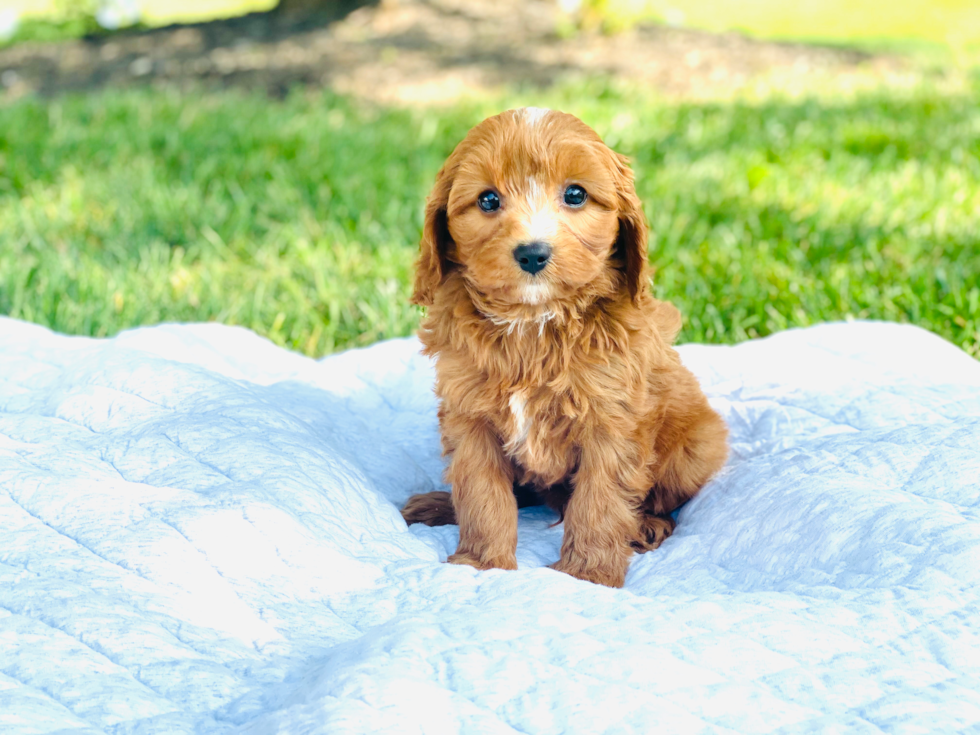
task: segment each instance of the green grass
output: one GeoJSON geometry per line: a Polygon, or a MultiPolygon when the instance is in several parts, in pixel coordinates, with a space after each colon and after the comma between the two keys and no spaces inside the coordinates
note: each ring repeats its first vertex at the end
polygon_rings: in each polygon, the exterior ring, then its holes
{"type": "Polygon", "coordinates": [[[442,160],[471,125],[502,107],[533,102],[576,112],[634,161],[640,192],[652,227],[651,250],[658,296],[675,301],[685,314],[684,341],[735,342],[790,327],[849,318],[887,319],[926,326],[980,358],[980,84],[968,92],[884,91],[835,100],[832,96],[707,104],[660,102],[600,82],[536,95],[523,94],[441,110],[401,111],[361,107],[328,93],[295,94],[280,102],[235,92],[118,91],[49,100],[22,100],[0,108],[0,312],[69,333],[102,336],[133,326],[164,321],[214,320],[245,326],[311,356],[413,332],[420,315],[408,302],[411,266],[416,253],[424,198],[442,160]]]}

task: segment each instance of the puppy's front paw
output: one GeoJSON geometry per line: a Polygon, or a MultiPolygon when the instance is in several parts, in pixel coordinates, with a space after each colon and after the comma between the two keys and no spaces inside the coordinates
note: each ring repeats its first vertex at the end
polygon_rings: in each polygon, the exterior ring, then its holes
{"type": "Polygon", "coordinates": [[[448,557],[447,562],[454,564],[468,565],[483,570],[494,568],[513,570],[517,569],[516,555],[503,555],[495,557],[483,558],[477,556],[469,552],[457,552],[448,557]]]}
{"type": "Polygon", "coordinates": [[[628,562],[608,561],[602,564],[592,563],[586,563],[586,559],[562,559],[550,565],[551,568],[582,580],[606,586],[620,588],[624,585],[628,562]]]}

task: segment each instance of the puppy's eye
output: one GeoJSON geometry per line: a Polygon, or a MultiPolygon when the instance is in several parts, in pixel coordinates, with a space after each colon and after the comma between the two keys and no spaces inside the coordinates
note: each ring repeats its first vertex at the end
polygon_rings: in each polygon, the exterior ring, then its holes
{"type": "Polygon", "coordinates": [[[579,207],[583,205],[587,197],[586,191],[580,185],[569,185],[564,192],[564,203],[569,206],[574,207],[579,207]]]}
{"type": "Polygon", "coordinates": [[[482,193],[478,196],[478,206],[485,212],[491,212],[500,208],[500,200],[499,196],[496,192],[489,190],[482,193]]]}

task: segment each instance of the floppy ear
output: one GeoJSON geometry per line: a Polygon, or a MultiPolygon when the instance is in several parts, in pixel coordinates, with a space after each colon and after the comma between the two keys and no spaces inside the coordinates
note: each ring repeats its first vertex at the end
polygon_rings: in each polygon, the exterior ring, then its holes
{"type": "Polygon", "coordinates": [[[619,228],[614,250],[617,257],[624,265],[625,281],[631,297],[635,300],[649,288],[648,253],[648,232],[645,218],[640,201],[635,192],[633,174],[625,157],[614,153],[614,168],[619,201],[619,228]]]}
{"type": "Polygon", "coordinates": [[[427,200],[425,218],[420,246],[420,253],[417,263],[412,303],[420,305],[432,305],[436,291],[453,264],[446,257],[454,245],[448,229],[447,207],[455,166],[448,160],[437,176],[436,182],[427,200]]]}

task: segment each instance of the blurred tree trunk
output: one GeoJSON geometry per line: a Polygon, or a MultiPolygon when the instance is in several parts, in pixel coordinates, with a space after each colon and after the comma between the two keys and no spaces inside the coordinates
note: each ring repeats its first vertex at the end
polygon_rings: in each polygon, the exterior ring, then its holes
{"type": "MultiPolygon", "coordinates": [[[[377,0],[363,0],[359,2],[350,0],[281,0],[276,7],[276,12],[292,15],[305,15],[315,13],[329,13],[336,14],[345,13],[361,5],[372,5],[377,4],[377,0]]],[[[394,4],[392,0],[385,0],[384,4],[394,4]]]]}

